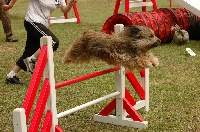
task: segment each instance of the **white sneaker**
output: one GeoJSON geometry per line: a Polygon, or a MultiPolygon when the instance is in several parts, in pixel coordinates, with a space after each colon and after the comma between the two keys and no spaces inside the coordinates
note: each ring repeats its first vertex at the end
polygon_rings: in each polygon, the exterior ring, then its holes
{"type": "Polygon", "coordinates": [[[32,73],[30,74],[33,74],[35,66],[36,61],[32,59],[29,57],[25,58],[27,59],[23,59],[24,62],[26,66],[27,70],[28,71],[32,73]]]}

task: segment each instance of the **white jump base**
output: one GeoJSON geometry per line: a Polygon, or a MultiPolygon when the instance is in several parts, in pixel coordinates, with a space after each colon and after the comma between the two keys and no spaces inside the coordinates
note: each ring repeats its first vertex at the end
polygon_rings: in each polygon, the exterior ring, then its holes
{"type": "Polygon", "coordinates": [[[97,114],[95,114],[94,117],[94,121],[105,123],[109,123],[110,124],[124,126],[131,127],[135,128],[144,129],[148,127],[148,122],[146,121],[141,122],[137,121],[134,121],[130,118],[126,118],[120,119],[115,116],[111,115],[105,116],[101,116],[97,114]]]}
{"type": "MultiPolygon", "coordinates": [[[[129,8],[137,7],[148,6],[153,6],[153,3],[151,2],[144,2],[141,0],[137,0],[133,1],[129,1],[129,8]]],[[[124,2],[120,2],[121,7],[122,6],[125,6],[125,3],[124,2]]]]}
{"type": "Polygon", "coordinates": [[[56,23],[64,23],[73,22],[77,22],[77,18],[71,18],[67,19],[63,16],[59,16],[61,17],[50,17],[50,22],[51,24],[56,23]]]}

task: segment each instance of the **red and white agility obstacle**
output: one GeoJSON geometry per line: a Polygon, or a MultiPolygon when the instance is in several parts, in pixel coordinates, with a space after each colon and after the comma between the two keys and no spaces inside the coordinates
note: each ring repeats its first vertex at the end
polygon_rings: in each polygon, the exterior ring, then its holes
{"type": "Polygon", "coordinates": [[[116,0],[115,8],[114,11],[113,15],[118,14],[118,12],[120,5],[125,6],[125,13],[129,13],[130,12],[130,8],[141,7],[142,7],[142,11],[146,11],[146,7],[149,6],[153,6],[153,9],[156,10],[157,10],[157,5],[156,0],[151,0],[151,2],[147,2],[146,0],[124,0],[124,2],[121,2],[121,0],[116,0]]]}
{"type": "MultiPolygon", "coordinates": [[[[54,73],[54,67],[52,45],[52,40],[50,36],[46,36],[41,38],[41,53],[39,57],[31,80],[28,89],[24,103],[22,108],[16,108],[13,112],[13,116],[14,132],[34,132],[38,131],[47,132],[64,132],[58,125],[58,119],[67,115],[110,98],[115,97],[101,112],[93,116],[95,121],[107,123],[124,126],[128,126],[142,129],[147,127],[148,123],[146,120],[145,122],[136,110],[143,108],[147,111],[149,110],[149,69],[142,70],[140,73],[141,77],[141,81],[139,83],[138,81],[132,72],[126,73],[124,68],[119,66],[105,70],[99,71],[67,81],[55,84],[54,73]],[[102,75],[110,73],[111,72],[115,72],[116,92],[107,95],[84,104],[78,106],[69,110],[57,114],[56,103],[56,89],[75,83],[92,78],[102,75]],[[39,84],[43,73],[43,79],[44,79],[42,88],[31,120],[29,125],[27,125],[29,118],[30,113],[35,99],[39,84]],[[136,102],[129,92],[125,85],[125,78],[127,78],[139,96],[140,100],[136,102]],[[108,115],[115,109],[116,115],[108,115]],[[42,123],[41,122],[43,114],[44,112],[45,116],[42,123]],[[37,129],[41,128],[41,130],[37,129]],[[129,116],[129,118],[126,117],[129,116]],[[42,124],[42,126],[39,125],[42,124]]],[[[123,30],[123,25],[118,23],[115,27],[115,34],[123,30]]]]}
{"type": "MultiPolygon", "coordinates": [[[[57,17],[51,17],[49,18],[50,24],[50,25],[54,23],[62,23],[73,22],[77,22],[79,25],[81,22],[79,14],[78,9],[76,4],[73,4],[73,9],[75,16],[75,18],[68,18],[68,14],[64,14],[63,16],[57,17]]],[[[67,4],[67,0],[65,0],[66,2],[67,4]]]]}

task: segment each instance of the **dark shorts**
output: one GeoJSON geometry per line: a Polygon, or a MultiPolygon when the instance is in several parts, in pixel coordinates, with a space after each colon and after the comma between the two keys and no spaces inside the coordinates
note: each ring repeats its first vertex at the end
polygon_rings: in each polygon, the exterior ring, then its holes
{"type": "Polygon", "coordinates": [[[51,36],[52,38],[52,43],[53,51],[56,51],[59,45],[59,41],[55,35],[45,26],[39,23],[30,23],[26,21],[24,21],[24,26],[27,32],[27,36],[26,45],[24,51],[22,55],[18,60],[16,63],[19,67],[25,71],[27,70],[25,65],[23,61],[23,59],[24,59],[31,56],[32,55],[40,48],[40,38],[44,36],[51,36]]]}

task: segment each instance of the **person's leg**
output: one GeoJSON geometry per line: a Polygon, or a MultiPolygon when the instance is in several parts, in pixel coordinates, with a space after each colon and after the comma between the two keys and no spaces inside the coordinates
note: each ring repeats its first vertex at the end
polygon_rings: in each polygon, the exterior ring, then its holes
{"type": "Polygon", "coordinates": [[[17,76],[17,73],[22,69],[17,65],[15,65],[11,71],[10,71],[8,75],[7,73],[6,81],[7,85],[8,83],[19,84],[26,84],[22,82],[21,82],[17,76]]]}
{"type": "Polygon", "coordinates": [[[0,16],[2,23],[5,35],[6,35],[6,41],[9,42],[16,42],[19,40],[15,38],[14,37],[12,31],[11,24],[10,15],[9,17],[9,12],[8,11],[4,11],[3,12],[2,7],[5,3],[5,0],[0,0],[0,16]]]}
{"type": "Polygon", "coordinates": [[[40,37],[42,37],[42,35],[38,33],[37,29],[30,23],[26,21],[24,21],[24,26],[27,32],[27,34],[26,45],[24,51],[22,55],[18,60],[16,63],[16,65],[18,65],[22,70],[31,72],[32,73],[34,72],[29,70],[31,69],[28,69],[25,63],[24,64],[24,59],[26,59],[28,57],[33,56],[32,60],[31,60],[34,66],[35,64],[36,59],[37,61],[37,57],[40,55],[37,55],[40,50],[40,37]],[[34,54],[38,56],[34,57],[34,54]]]}
{"type": "MultiPolygon", "coordinates": [[[[24,23],[25,28],[27,32],[27,35],[26,46],[22,56],[20,57],[16,63],[16,65],[13,69],[12,71],[15,71],[15,75],[22,69],[22,70],[27,71],[33,72],[34,66],[34,65],[36,61],[39,56],[40,52],[40,38],[43,36],[51,36],[52,38],[52,43],[53,51],[56,51],[59,45],[59,42],[57,38],[48,28],[41,24],[35,23],[30,23],[26,21],[24,23]],[[20,70],[17,70],[16,66],[20,68],[20,70]],[[26,61],[27,59],[29,61],[26,61]],[[26,62],[26,65],[25,63],[26,62]]],[[[7,80],[9,77],[9,73],[7,76],[7,80]]],[[[9,72],[12,73],[14,72],[9,72]]]]}
{"type": "Polygon", "coordinates": [[[38,44],[38,43],[35,39],[34,37],[33,39],[34,34],[32,35],[30,31],[31,31],[32,27],[30,26],[28,22],[24,22],[24,27],[25,27],[27,31],[27,35],[26,44],[24,51],[21,57],[17,60],[16,64],[13,68],[9,73],[10,74],[7,74],[6,82],[9,83],[21,84],[19,78],[17,78],[18,71],[19,72],[22,68],[22,70],[27,71],[26,65],[25,65],[23,60],[28,57],[32,55],[40,48],[40,44],[38,44]]]}
{"type": "Polygon", "coordinates": [[[40,49],[38,49],[33,55],[24,59],[23,59],[25,66],[26,64],[27,71],[31,72],[33,74],[35,67],[35,65],[40,53],[40,49]]]}
{"type": "MultiPolygon", "coordinates": [[[[52,38],[52,43],[53,51],[56,51],[59,45],[59,42],[57,38],[48,28],[41,24],[37,23],[31,23],[36,30],[37,28],[37,34],[33,35],[38,38],[35,38],[35,40],[41,40],[39,39],[43,36],[51,36],[52,38]]],[[[24,62],[29,72],[30,71],[32,74],[35,67],[35,63],[37,59],[38,58],[40,53],[40,49],[39,49],[31,56],[30,56],[25,59],[24,58],[24,62]]]]}
{"type": "Polygon", "coordinates": [[[35,57],[36,61],[39,56],[40,54],[40,49],[39,49],[30,57],[33,57],[33,60],[35,57]]]}

